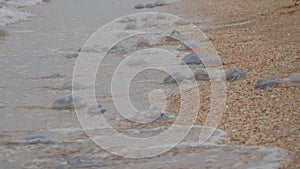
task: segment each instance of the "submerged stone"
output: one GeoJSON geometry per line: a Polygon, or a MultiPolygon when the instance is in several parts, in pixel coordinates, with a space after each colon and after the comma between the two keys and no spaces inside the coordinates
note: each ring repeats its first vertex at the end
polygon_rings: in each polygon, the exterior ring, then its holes
{"type": "Polygon", "coordinates": [[[80,108],[86,106],[86,104],[81,97],[77,96],[67,95],[68,96],[63,96],[55,100],[55,101],[52,106],[52,109],[55,110],[68,110],[76,108],[80,108]]]}
{"type": "Polygon", "coordinates": [[[182,59],[183,63],[188,65],[192,65],[193,64],[198,65],[203,64],[202,60],[204,57],[204,55],[200,54],[192,53],[190,54],[189,54],[182,59]]]}
{"type": "Polygon", "coordinates": [[[150,20],[146,21],[147,22],[143,25],[146,27],[153,27],[158,25],[159,24],[157,20],[153,19],[148,19],[150,20]]]}
{"type": "Polygon", "coordinates": [[[55,142],[54,140],[47,136],[36,134],[33,134],[29,135],[25,137],[20,141],[23,143],[33,144],[42,143],[51,143],[55,142]]]}
{"type": "Polygon", "coordinates": [[[147,4],[146,3],[145,8],[155,8],[155,5],[150,3],[151,4],[147,4]]]}
{"type": "Polygon", "coordinates": [[[172,73],[168,75],[167,76],[163,81],[164,84],[173,84],[177,83],[182,82],[185,78],[182,74],[178,72],[173,72],[175,73],[172,73]]]}
{"type": "Polygon", "coordinates": [[[90,106],[88,109],[88,113],[96,114],[97,113],[105,113],[106,111],[106,109],[101,105],[97,104],[97,105],[90,106]]]}
{"type": "Polygon", "coordinates": [[[163,0],[158,0],[153,4],[156,6],[164,6],[169,4],[163,0]]]}
{"type": "Polygon", "coordinates": [[[228,69],[225,71],[226,79],[226,80],[230,81],[234,81],[241,80],[245,79],[247,75],[247,72],[246,72],[239,70],[235,65],[233,66],[232,66],[228,69]]]}
{"type": "Polygon", "coordinates": [[[88,168],[95,167],[99,167],[103,166],[99,164],[91,161],[84,161],[78,156],[72,156],[67,158],[67,164],[63,164],[58,166],[58,167],[55,168],[58,169],[64,169],[81,168],[88,168]]]}
{"type": "Polygon", "coordinates": [[[136,4],[134,8],[137,9],[142,9],[146,7],[142,4],[137,4],[137,6],[136,4]]]}
{"type": "Polygon", "coordinates": [[[277,80],[276,78],[272,77],[270,78],[268,78],[264,80],[258,81],[254,86],[255,89],[263,89],[274,88],[277,84],[276,80],[277,80]]]}
{"type": "Polygon", "coordinates": [[[78,90],[82,88],[81,84],[79,82],[73,81],[69,81],[67,82],[63,85],[61,89],[64,90],[70,90],[70,91],[74,90],[78,90]]]}
{"type": "Polygon", "coordinates": [[[125,26],[124,30],[136,30],[137,28],[137,24],[132,22],[133,23],[129,23],[125,26]]]}

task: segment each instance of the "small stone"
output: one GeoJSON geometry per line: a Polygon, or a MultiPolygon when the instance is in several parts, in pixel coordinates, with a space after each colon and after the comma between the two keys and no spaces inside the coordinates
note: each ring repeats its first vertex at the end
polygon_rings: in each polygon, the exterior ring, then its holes
{"type": "Polygon", "coordinates": [[[58,73],[54,73],[48,76],[44,77],[41,78],[47,79],[51,79],[60,78],[64,77],[64,76],[58,73]]]}
{"type": "Polygon", "coordinates": [[[125,17],[118,21],[121,23],[131,23],[129,22],[133,23],[131,22],[136,22],[136,18],[128,16],[125,17]]]}
{"type": "Polygon", "coordinates": [[[80,83],[75,81],[69,81],[67,82],[63,85],[61,89],[64,90],[71,90],[69,91],[76,90],[80,90],[82,87],[80,83]]]}
{"type": "Polygon", "coordinates": [[[118,45],[113,46],[110,50],[109,53],[111,53],[124,54],[129,52],[129,49],[122,45],[116,44],[118,45]]]}
{"type": "Polygon", "coordinates": [[[125,26],[124,30],[136,30],[137,28],[137,24],[132,22],[133,23],[129,23],[125,26]]]}
{"type": "Polygon", "coordinates": [[[299,87],[300,85],[300,73],[295,73],[291,74],[288,78],[283,79],[283,86],[295,87],[299,87]]]}
{"type": "Polygon", "coordinates": [[[182,59],[183,63],[189,65],[194,65],[192,64],[197,65],[203,64],[202,60],[204,57],[204,55],[200,54],[193,53],[189,54],[182,59]]]}
{"type": "Polygon", "coordinates": [[[55,110],[68,110],[76,108],[80,108],[86,106],[86,104],[82,99],[81,97],[77,96],[68,95],[66,96],[61,97],[57,99],[56,99],[52,106],[52,109],[55,110]]]}
{"type": "Polygon", "coordinates": [[[180,33],[180,32],[175,30],[171,32],[170,36],[168,36],[166,37],[166,41],[179,41],[183,39],[183,37],[180,33]]]}
{"type": "Polygon", "coordinates": [[[274,88],[277,84],[276,80],[277,80],[276,78],[272,77],[270,78],[268,78],[264,80],[258,81],[254,86],[255,89],[263,89],[274,88]]]}
{"type": "Polygon", "coordinates": [[[184,41],[180,47],[177,49],[181,51],[186,50],[193,50],[202,48],[203,46],[202,44],[195,40],[186,40],[188,41],[184,41]]]}
{"type": "Polygon", "coordinates": [[[192,23],[191,21],[184,19],[177,19],[179,20],[175,21],[175,24],[178,25],[183,26],[184,25],[188,25],[192,23]]]}
{"type": "Polygon", "coordinates": [[[9,36],[9,33],[6,31],[2,29],[0,29],[0,39],[4,39],[9,36]]]}
{"type": "Polygon", "coordinates": [[[137,4],[137,6],[136,4],[134,8],[137,9],[142,9],[146,7],[142,4],[137,4]]]}
{"type": "Polygon", "coordinates": [[[64,56],[69,59],[77,58],[79,55],[79,53],[77,52],[73,52],[75,53],[68,53],[64,56]]]}
{"type": "Polygon", "coordinates": [[[102,105],[96,104],[98,105],[90,106],[88,109],[88,113],[97,114],[97,113],[101,113],[102,114],[106,112],[106,110],[102,105]]]}
{"type": "Polygon", "coordinates": [[[80,158],[82,157],[76,156],[72,156],[67,158],[67,164],[63,164],[58,166],[58,167],[55,168],[58,169],[65,169],[78,168],[82,168],[97,167],[101,167],[101,165],[97,163],[89,161],[84,161],[80,158]]]}
{"type": "Polygon", "coordinates": [[[138,39],[136,43],[136,47],[140,48],[151,47],[151,45],[149,41],[148,40],[148,39],[142,37],[138,39]]]}
{"type": "Polygon", "coordinates": [[[247,75],[247,72],[240,71],[235,65],[233,66],[232,66],[228,69],[226,71],[225,70],[226,80],[230,81],[234,81],[241,80],[245,79],[247,75]]]}
{"type": "Polygon", "coordinates": [[[207,72],[203,71],[198,71],[194,73],[194,78],[198,81],[206,81],[210,80],[209,75],[207,72]]]}
{"type": "Polygon", "coordinates": [[[150,3],[151,4],[147,4],[146,3],[145,8],[155,8],[155,5],[150,3]]]}
{"type": "Polygon", "coordinates": [[[167,3],[163,0],[158,0],[153,4],[156,6],[164,6],[169,4],[167,3]]]}
{"type": "Polygon", "coordinates": [[[153,19],[148,19],[150,20],[146,21],[147,22],[143,25],[146,27],[153,27],[158,25],[159,24],[157,20],[153,19]]]}
{"type": "Polygon", "coordinates": [[[32,144],[43,143],[52,143],[56,142],[52,139],[46,136],[37,134],[34,134],[30,135],[26,137],[21,140],[22,143],[32,144]]]}
{"type": "Polygon", "coordinates": [[[186,79],[182,74],[178,72],[173,72],[175,73],[172,73],[168,75],[167,76],[163,81],[164,84],[172,84],[181,82],[186,79]]]}

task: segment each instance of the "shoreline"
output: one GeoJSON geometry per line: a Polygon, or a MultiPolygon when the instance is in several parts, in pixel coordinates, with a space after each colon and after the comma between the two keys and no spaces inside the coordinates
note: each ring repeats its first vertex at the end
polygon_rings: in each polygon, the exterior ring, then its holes
{"type": "MultiPolygon", "coordinates": [[[[209,2],[200,0],[185,0],[172,5],[169,10],[173,13],[191,19],[197,20],[197,17],[204,18],[209,18],[214,17],[210,21],[195,25],[204,27],[203,31],[207,34],[219,53],[221,57],[225,59],[229,65],[237,64],[241,69],[248,71],[248,76],[246,80],[238,82],[229,83],[227,93],[226,111],[219,126],[219,128],[227,132],[226,141],[220,142],[223,144],[236,145],[278,147],[292,151],[294,154],[291,164],[287,169],[300,168],[300,123],[300,113],[299,109],[300,105],[300,89],[296,87],[284,88],[286,87],[278,87],[264,91],[261,91],[253,89],[254,84],[259,80],[269,77],[277,77],[280,81],[284,78],[288,77],[291,73],[300,72],[299,41],[300,32],[299,31],[300,23],[299,19],[300,13],[300,1],[287,1],[283,2],[265,1],[246,2],[241,0],[226,0],[221,2],[214,0],[209,2]]],[[[198,123],[202,124],[205,120],[208,110],[208,106],[203,106],[203,111],[198,119],[198,123]]],[[[202,104],[210,104],[205,99],[202,104]]],[[[175,105],[177,100],[173,99],[175,105]]]]}

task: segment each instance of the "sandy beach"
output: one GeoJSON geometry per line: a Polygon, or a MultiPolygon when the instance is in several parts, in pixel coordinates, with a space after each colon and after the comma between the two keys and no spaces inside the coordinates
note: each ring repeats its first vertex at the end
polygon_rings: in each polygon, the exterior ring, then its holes
{"type": "MultiPolygon", "coordinates": [[[[300,168],[300,87],[283,86],[282,82],[293,73],[300,73],[299,47],[300,43],[299,22],[299,0],[278,1],[272,0],[246,2],[241,0],[210,1],[194,0],[167,1],[166,5],[153,8],[134,9],[136,4],[154,3],[147,0],[106,1],[92,0],[87,1],[77,0],[51,0],[48,2],[40,1],[35,5],[14,5],[13,10],[18,10],[16,17],[1,21],[0,29],[4,30],[5,38],[0,39],[0,92],[2,96],[0,100],[0,151],[0,169],[15,168],[29,169],[48,168],[193,168],[276,168],[293,169],[300,168]],[[73,79],[74,68],[79,58],[86,57],[105,49],[83,47],[96,31],[107,23],[113,23],[106,31],[115,36],[126,36],[139,31],[152,31],[161,30],[169,35],[174,29],[190,39],[201,37],[194,33],[194,29],[202,30],[203,45],[208,41],[227,64],[221,66],[225,71],[234,65],[241,70],[247,72],[247,76],[238,80],[226,81],[226,95],[225,110],[217,126],[208,126],[207,121],[211,100],[211,81],[196,81],[196,87],[199,91],[200,99],[191,94],[187,98],[192,104],[199,101],[200,107],[195,123],[192,134],[177,147],[151,158],[134,159],[112,154],[101,148],[89,137],[91,133],[97,135],[98,131],[83,131],[78,114],[73,110],[62,110],[53,107],[55,100],[62,96],[70,95],[75,84],[64,86],[73,79]],[[158,12],[167,13],[187,19],[179,24],[172,24],[178,19],[172,16],[153,13],[154,17],[147,14],[134,16],[137,21],[113,21],[118,18],[142,12],[158,12]],[[205,145],[198,145],[198,132],[207,127],[214,127],[215,132],[205,145]],[[277,85],[267,89],[254,89],[255,84],[259,81],[275,76],[277,85]],[[31,133],[45,136],[32,141],[30,137],[31,133]],[[73,157],[80,156],[81,160],[73,157]]],[[[133,43],[130,39],[112,47],[116,50],[107,55],[102,68],[105,72],[96,77],[96,98],[101,107],[96,106],[95,123],[100,111],[108,119],[113,120],[110,124],[123,133],[143,138],[153,134],[157,135],[173,124],[174,117],[179,114],[182,98],[175,84],[162,84],[166,73],[157,71],[146,71],[135,77],[130,92],[132,104],[144,110],[150,107],[148,102],[149,92],[153,90],[161,94],[159,88],[166,92],[167,102],[166,112],[156,115],[170,120],[144,125],[136,124],[122,121],[123,117],[115,116],[116,110],[110,88],[110,83],[106,83],[125,54],[133,51],[126,51],[127,46],[133,43]]],[[[165,50],[170,49],[177,52],[174,58],[163,52],[155,53],[165,65],[175,64],[180,67],[182,58],[192,50],[181,51],[177,48],[183,45],[178,42],[161,42],[159,37],[151,35],[148,42],[136,36],[134,50],[150,46],[161,47],[165,50]]],[[[135,60],[127,65],[144,67],[149,62],[146,57],[144,60],[135,60]]],[[[146,147],[140,152],[155,152],[157,147],[146,147]]],[[[131,150],[118,145],[112,148],[126,152],[131,150]]],[[[188,125],[190,119],[182,120],[180,124],[188,125]]],[[[193,112],[196,107],[190,106],[187,111],[193,112]]],[[[117,145],[119,141],[111,140],[111,145],[117,145]]],[[[106,40],[100,38],[101,44],[107,44],[106,40]]],[[[101,133],[107,133],[106,127],[101,133]]],[[[150,51],[146,56],[152,56],[150,51]]],[[[7,5],[0,8],[6,9],[7,5]]]]}

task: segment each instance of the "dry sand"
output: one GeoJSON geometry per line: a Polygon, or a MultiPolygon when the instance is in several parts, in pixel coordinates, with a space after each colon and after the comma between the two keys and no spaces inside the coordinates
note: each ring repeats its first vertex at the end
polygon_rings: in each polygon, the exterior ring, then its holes
{"type": "MultiPolygon", "coordinates": [[[[299,0],[287,0],[283,1],[275,0],[267,0],[263,1],[255,0],[251,1],[237,0],[226,0],[222,1],[214,0],[209,1],[199,0],[185,0],[172,4],[168,9],[173,13],[188,18],[196,22],[208,36],[219,53],[219,55],[227,61],[228,66],[236,64],[240,69],[248,71],[248,76],[246,80],[228,83],[226,107],[226,111],[218,127],[228,132],[227,139],[223,143],[234,145],[261,146],[281,147],[294,153],[294,157],[291,162],[290,169],[300,168],[300,122],[300,88],[292,87],[287,88],[279,86],[273,89],[265,90],[257,90],[252,87],[258,81],[270,77],[275,77],[281,80],[287,77],[292,73],[296,72],[300,72],[299,41],[300,34],[299,30],[300,24],[300,4],[299,0]]],[[[210,82],[202,82],[198,85],[202,92],[201,105],[202,109],[198,118],[198,124],[203,124],[206,119],[210,102],[209,95],[210,82]]],[[[170,98],[173,102],[170,109],[173,113],[177,112],[176,106],[180,96],[175,96],[170,98]]]]}

